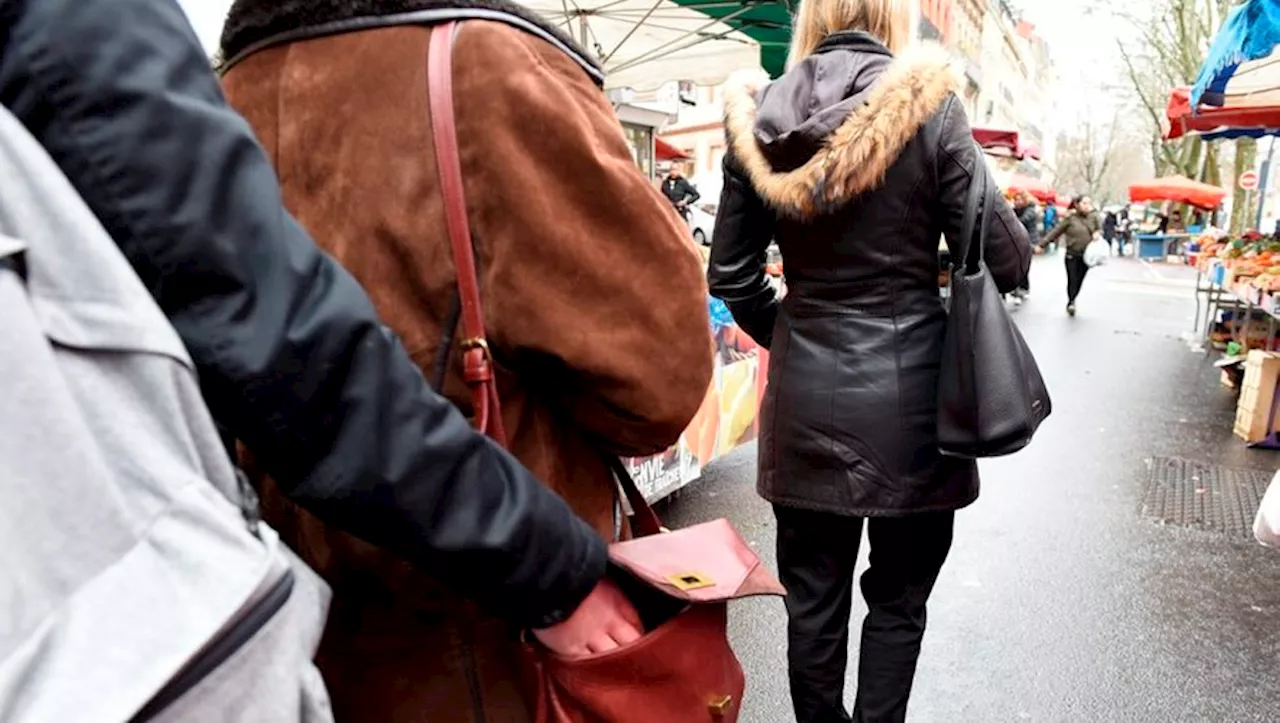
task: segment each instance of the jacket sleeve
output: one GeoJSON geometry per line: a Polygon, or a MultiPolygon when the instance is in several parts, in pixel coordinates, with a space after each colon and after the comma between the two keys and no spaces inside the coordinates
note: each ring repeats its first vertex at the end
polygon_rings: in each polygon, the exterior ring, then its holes
{"type": "Polygon", "coordinates": [[[724,183],[713,237],[708,277],[711,293],[725,302],[739,326],[764,348],[769,349],[778,312],[778,297],[766,274],[767,250],[774,236],[775,216],[754,190],[731,153],[726,154],[724,164],[724,183]]]}
{"type": "Polygon", "coordinates": [[[685,180],[685,200],[687,204],[692,204],[696,202],[701,198],[701,194],[693,184],[687,180],[685,180]]]}
{"type": "Polygon", "coordinates": [[[611,103],[585,72],[564,53],[541,40],[501,23],[469,23],[462,29],[455,50],[455,95],[469,211],[480,248],[482,282],[508,293],[489,295],[485,309],[498,362],[539,383],[539,401],[554,405],[603,451],[628,457],[659,452],[676,443],[705,398],[712,374],[713,344],[701,258],[687,226],[636,165],[611,103]],[[483,143],[467,143],[466,130],[482,135],[483,143]],[[514,250],[493,248],[498,245],[518,244],[514,250]]]}
{"type": "Polygon", "coordinates": [[[603,541],[511,458],[472,430],[450,404],[432,392],[394,337],[379,323],[369,299],[352,278],[318,249],[284,209],[272,167],[242,119],[229,109],[184,13],[173,0],[44,0],[4,4],[11,14],[0,16],[0,99],[40,139],[116,241],[191,351],[213,416],[250,449],[288,495],[323,519],[414,560],[438,578],[515,624],[542,627],[566,618],[602,576],[606,562],[603,541]]]}
{"type": "MultiPolygon", "coordinates": [[[[943,230],[953,255],[958,257],[968,240],[960,240],[969,187],[977,164],[984,163],[961,104],[953,95],[944,107],[937,163],[940,202],[942,207],[943,230]]],[[[992,181],[988,180],[991,193],[995,194],[995,213],[987,221],[987,243],[985,249],[985,260],[994,280],[1002,293],[1008,293],[1023,285],[1026,280],[1032,256],[1027,232],[992,181]]]]}
{"type": "Polygon", "coordinates": [[[1058,222],[1042,240],[1040,245],[1045,246],[1055,242],[1064,234],[1067,225],[1064,218],[1058,222]]]}

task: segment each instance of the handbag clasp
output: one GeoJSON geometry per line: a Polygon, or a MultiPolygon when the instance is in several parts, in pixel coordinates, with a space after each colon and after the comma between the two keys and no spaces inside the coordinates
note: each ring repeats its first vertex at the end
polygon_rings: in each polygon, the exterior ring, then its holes
{"type": "Polygon", "coordinates": [[[723,718],[730,712],[733,702],[733,697],[729,695],[725,695],[716,698],[709,702],[708,709],[711,715],[715,718],[723,718]]]}
{"type": "Polygon", "coordinates": [[[714,586],[714,581],[708,576],[704,574],[690,571],[669,575],[667,578],[676,588],[682,591],[694,590],[714,586]]]}

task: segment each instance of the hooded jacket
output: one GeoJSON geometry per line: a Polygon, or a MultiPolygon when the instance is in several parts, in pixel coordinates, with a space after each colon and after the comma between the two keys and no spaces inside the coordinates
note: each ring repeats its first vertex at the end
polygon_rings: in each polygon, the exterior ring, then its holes
{"type": "MultiPolygon", "coordinates": [[[[380,315],[404,342],[424,374],[464,411],[471,406],[455,344],[456,275],[447,237],[427,97],[428,22],[460,19],[453,57],[453,92],[460,161],[489,343],[496,362],[505,427],[512,452],[604,538],[617,534],[617,488],[603,455],[636,456],[658,452],[676,442],[704,399],[711,375],[713,350],[701,261],[686,227],[635,165],[616,115],[600,86],[603,74],[574,44],[527,10],[499,0],[236,0],[224,32],[223,47],[230,66],[222,80],[230,102],[248,120],[278,167],[286,204],[324,247],[369,290],[380,315]]],[[[366,545],[291,504],[263,478],[265,515],[334,588],[333,614],[318,657],[339,720],[515,723],[527,717],[518,687],[517,634],[504,621],[464,603],[395,550],[366,545]]],[[[465,573],[481,580],[491,573],[479,563],[465,573]]]]}
{"type": "MultiPolygon", "coordinates": [[[[886,516],[963,507],[977,498],[978,478],[974,463],[940,456],[936,441],[937,384],[946,314],[938,292],[938,239],[944,233],[956,259],[965,242],[958,238],[973,170],[982,160],[954,88],[946,52],[932,45],[913,47],[896,58],[874,37],[857,31],[832,34],[811,56],[762,91],[741,80],[726,91],[726,122],[729,150],[709,273],[712,293],[727,302],[740,325],[773,353],[762,415],[758,488],[774,504],[849,515],[886,516]],[[764,275],[765,250],[775,239],[784,258],[788,294],[780,302],[764,275]]],[[[1024,281],[1031,255],[1025,231],[1003,199],[997,199],[997,212],[988,219],[987,263],[1001,291],[1011,291],[1024,281]]]]}

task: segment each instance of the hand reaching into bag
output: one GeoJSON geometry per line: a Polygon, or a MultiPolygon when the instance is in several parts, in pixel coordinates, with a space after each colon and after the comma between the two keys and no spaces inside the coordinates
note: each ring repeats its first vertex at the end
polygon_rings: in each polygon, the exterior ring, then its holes
{"type": "Polygon", "coordinates": [[[626,645],[639,639],[643,629],[640,615],[616,584],[606,579],[601,581],[566,620],[552,627],[532,631],[539,641],[555,653],[571,658],[581,658],[606,652],[626,645]]]}

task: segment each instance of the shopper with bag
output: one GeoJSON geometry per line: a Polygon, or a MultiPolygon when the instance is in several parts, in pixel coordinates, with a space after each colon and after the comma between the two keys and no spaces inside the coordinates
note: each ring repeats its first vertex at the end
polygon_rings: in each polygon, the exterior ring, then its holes
{"type": "Polygon", "coordinates": [[[1057,242],[1060,237],[1065,241],[1065,263],[1067,274],[1067,313],[1074,317],[1076,313],[1076,302],[1090,266],[1085,255],[1094,239],[1101,240],[1100,232],[1101,224],[1088,196],[1077,196],[1071,200],[1068,211],[1044,238],[1040,245],[1045,246],[1057,242]]]}
{"type": "MultiPolygon", "coordinates": [[[[862,629],[854,719],[868,723],[904,720],[924,631],[926,603],[951,546],[954,514],[978,496],[978,471],[973,460],[940,454],[938,431],[939,377],[948,317],[938,294],[938,230],[944,230],[953,258],[964,259],[971,246],[963,236],[973,178],[986,178],[944,49],[911,46],[911,4],[903,0],[802,0],[796,16],[789,73],[764,88],[740,78],[725,92],[729,149],[709,274],[713,294],[726,301],[742,327],[771,353],[768,388],[762,411],[758,490],[775,508],[779,573],[788,591],[788,656],[792,701],[800,723],[850,720],[843,697],[855,565],[864,524],[871,544],[871,566],[860,583],[869,610],[862,629]],[[765,277],[764,250],[776,238],[788,272],[788,295],[780,301],[765,277]]],[[[1025,281],[1032,254],[1024,227],[992,185],[992,211],[981,218],[986,232],[985,258],[1000,292],[1012,292],[1025,281]]]]}
{"type": "MultiPolygon", "coordinates": [[[[687,230],[635,165],[612,107],[601,88],[603,73],[586,52],[537,15],[512,2],[366,1],[318,4],[301,0],[237,0],[223,32],[224,88],[232,105],[246,117],[277,164],[288,206],[320,244],[369,288],[380,314],[403,341],[432,385],[508,443],[512,452],[607,540],[628,536],[607,456],[658,453],[676,442],[705,397],[712,370],[712,346],[701,261],[687,230]],[[455,283],[468,264],[453,262],[446,222],[468,222],[480,298],[472,301],[455,283]],[[451,31],[451,72],[433,76],[428,56],[442,46],[431,34],[445,22],[457,22],[451,31]],[[449,205],[440,174],[450,160],[459,164],[465,210],[449,205]],[[498,405],[474,400],[467,386],[495,373],[498,405]],[[486,341],[465,327],[477,313],[489,331],[486,341]],[[443,134],[450,118],[456,144],[443,134]]],[[[268,480],[262,480],[267,517],[334,588],[334,611],[319,657],[340,720],[516,723],[530,718],[533,699],[523,694],[519,629],[455,596],[395,550],[368,546],[288,503],[268,480]]],[[[602,652],[595,640],[576,653],[602,652]]],[[[471,575],[487,574],[479,560],[471,575]]]]}
{"type": "MultiPolygon", "coordinates": [[[[260,524],[250,491],[240,488],[207,412],[273,476],[281,492],[329,524],[373,542],[440,581],[434,592],[462,596],[568,656],[615,648],[638,634],[634,611],[604,577],[608,552],[599,534],[431,389],[398,340],[382,325],[360,285],[317,247],[284,208],[269,162],[242,119],[228,108],[185,14],[172,0],[43,0],[0,4],[0,100],[15,119],[0,129],[7,150],[22,151],[6,158],[0,275],[4,298],[6,411],[27,403],[0,459],[0,481],[19,486],[5,506],[6,561],[0,574],[0,597],[25,600],[0,633],[0,717],[8,721],[216,720],[324,721],[330,714],[316,673],[283,663],[312,655],[324,613],[323,594],[299,572],[291,588],[270,555],[275,535],[260,524]],[[270,590],[253,589],[251,576],[270,571],[270,590]],[[209,503],[196,511],[171,494],[180,487],[185,500],[209,503]],[[96,235],[97,247],[73,245],[96,235]]],[[[642,421],[625,412],[626,444],[640,447],[649,434],[673,437],[688,402],[673,399],[642,421]]],[[[661,383],[705,382],[710,343],[687,375],[667,374],[661,383]]],[[[587,395],[565,399],[571,411],[628,409],[587,395]]],[[[704,335],[707,321],[690,306],[677,314],[704,335]]],[[[629,381],[603,366],[593,369],[624,391],[629,381]]],[[[682,273],[703,310],[696,267],[682,273]]],[[[436,660],[457,648],[452,642],[422,654],[436,660]]],[[[372,186],[388,187],[385,169],[372,186]]]]}

